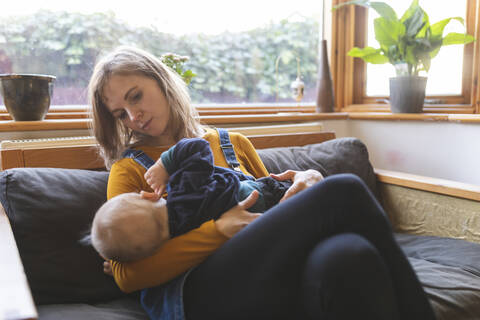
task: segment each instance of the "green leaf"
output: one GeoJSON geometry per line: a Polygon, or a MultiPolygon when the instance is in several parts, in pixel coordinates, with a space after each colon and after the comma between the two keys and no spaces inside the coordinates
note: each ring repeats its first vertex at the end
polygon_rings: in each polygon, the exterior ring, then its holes
{"type": "Polygon", "coordinates": [[[371,47],[367,47],[362,49],[357,47],[352,48],[348,53],[349,56],[361,58],[368,63],[377,64],[381,64],[388,63],[389,59],[385,55],[381,54],[381,49],[376,49],[371,47]]]}
{"type": "Polygon", "coordinates": [[[407,20],[408,19],[413,16],[414,12],[416,11],[419,6],[418,0],[414,0],[409,7],[405,12],[401,18],[401,22],[403,22],[407,20]]]}
{"type": "Polygon", "coordinates": [[[417,61],[416,57],[414,53],[413,47],[407,47],[405,61],[409,64],[413,65],[417,65],[417,61]]]}
{"type": "Polygon", "coordinates": [[[423,65],[423,69],[427,72],[428,72],[431,66],[431,57],[427,54],[425,54],[421,56],[419,60],[420,60],[421,64],[423,65]]]}
{"type": "Polygon", "coordinates": [[[431,28],[428,15],[424,10],[423,13],[423,22],[424,22],[423,26],[418,32],[416,36],[416,38],[426,37],[430,37],[431,33],[431,28]]]}
{"type": "Polygon", "coordinates": [[[432,25],[431,24],[432,36],[437,37],[442,37],[443,35],[444,28],[446,27],[451,20],[456,20],[463,24],[464,24],[464,19],[460,17],[451,17],[453,18],[448,18],[440,21],[432,25]]]}
{"type": "Polygon", "coordinates": [[[387,4],[383,2],[370,2],[370,7],[374,9],[381,17],[391,20],[398,20],[397,14],[395,12],[392,7],[391,7],[387,4]]]}
{"type": "Polygon", "coordinates": [[[442,40],[436,40],[431,42],[432,51],[429,54],[430,58],[433,59],[439,52],[442,45],[442,40]]]}
{"type": "Polygon", "coordinates": [[[378,42],[382,45],[389,47],[389,46],[397,44],[400,38],[405,35],[406,31],[404,24],[399,21],[400,20],[395,21],[389,20],[381,17],[374,20],[374,25],[375,37],[378,42]]]}
{"type": "Polygon", "coordinates": [[[408,19],[403,22],[406,28],[406,33],[408,37],[415,37],[419,32],[425,24],[424,19],[424,14],[423,10],[419,7],[417,5],[417,7],[413,14],[408,19]]]}
{"type": "Polygon", "coordinates": [[[472,42],[476,39],[472,36],[467,34],[457,33],[452,32],[452,33],[447,34],[443,39],[442,45],[446,45],[465,44],[467,44],[472,42]]]}

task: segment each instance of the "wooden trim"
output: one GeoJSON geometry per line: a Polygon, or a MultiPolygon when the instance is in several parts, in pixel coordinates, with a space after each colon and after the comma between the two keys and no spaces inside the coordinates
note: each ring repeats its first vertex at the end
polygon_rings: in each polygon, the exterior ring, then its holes
{"type": "Polygon", "coordinates": [[[309,144],[320,143],[328,140],[335,139],[335,132],[319,132],[317,133],[295,133],[268,135],[257,135],[247,136],[253,145],[256,149],[260,149],[276,147],[303,146],[309,144]]]}
{"type": "MultiPolygon", "coordinates": [[[[339,93],[343,92],[343,89],[339,88],[342,83],[340,78],[341,76],[337,69],[339,66],[339,58],[340,52],[339,48],[340,44],[339,37],[340,37],[338,28],[337,28],[339,16],[338,10],[331,12],[331,21],[332,27],[331,34],[331,44],[330,48],[331,52],[330,57],[330,64],[332,80],[334,95],[334,106],[336,112],[343,106],[339,101],[339,93]]],[[[338,4],[338,0],[332,0],[332,7],[338,4]]]]}
{"type": "Polygon", "coordinates": [[[432,121],[448,121],[449,117],[447,114],[403,114],[381,113],[349,113],[349,119],[356,120],[411,120],[432,121]]]}
{"type": "Polygon", "coordinates": [[[365,112],[365,113],[356,112],[354,113],[348,113],[348,120],[389,120],[422,121],[443,121],[463,123],[480,123],[480,114],[434,114],[430,113],[412,114],[404,114],[382,113],[365,112]]]}
{"type": "Polygon", "coordinates": [[[451,114],[449,116],[449,121],[455,122],[466,123],[480,123],[480,114],[473,114],[469,115],[461,114],[457,115],[451,114]]]}
{"type": "MultiPolygon", "coordinates": [[[[220,116],[233,115],[245,115],[268,114],[291,113],[315,113],[315,107],[296,107],[294,108],[272,109],[268,108],[264,108],[260,109],[256,108],[246,108],[240,109],[236,108],[231,110],[227,109],[209,109],[199,110],[198,112],[200,116],[209,116],[216,115],[220,116]]],[[[89,114],[86,112],[52,112],[54,113],[49,113],[45,116],[45,120],[60,119],[85,119],[89,118],[89,114]]],[[[0,120],[13,120],[11,116],[7,113],[0,113],[0,120]]]]}
{"type": "MultiPolygon", "coordinates": [[[[45,117],[46,120],[53,119],[84,119],[89,117],[88,113],[84,112],[54,112],[52,113],[48,113],[45,117]]],[[[0,113],[0,120],[13,120],[13,118],[7,113],[0,113]]]]}
{"type": "Polygon", "coordinates": [[[78,119],[74,120],[70,119],[64,119],[60,120],[56,119],[54,120],[32,121],[0,121],[0,132],[25,131],[59,130],[86,129],[88,129],[88,123],[91,121],[88,119],[78,119]]]}
{"type": "MultiPolygon", "coordinates": [[[[268,123],[299,123],[324,120],[388,120],[449,121],[467,123],[480,123],[479,117],[473,113],[473,109],[465,108],[461,114],[451,113],[459,111],[458,109],[440,109],[418,114],[394,114],[384,107],[372,108],[376,112],[370,112],[361,105],[353,105],[346,108],[349,112],[303,114],[285,115],[281,114],[230,116],[208,116],[200,117],[202,123],[209,125],[218,126],[229,124],[268,123]]],[[[71,120],[67,119],[57,120],[31,121],[16,122],[14,121],[0,121],[0,132],[27,131],[62,130],[71,130],[75,129],[88,130],[90,119],[85,119],[71,120]]]]}
{"type": "Polygon", "coordinates": [[[8,218],[3,207],[0,204],[0,248],[1,252],[0,267],[1,272],[0,277],[0,318],[4,319],[37,319],[38,315],[32,298],[27,280],[19,254],[18,250],[8,218]]]}
{"type": "MultiPolygon", "coordinates": [[[[356,103],[361,102],[363,97],[365,96],[366,88],[367,65],[360,59],[352,59],[354,64],[354,70],[352,86],[353,86],[353,98],[351,103],[356,103]]],[[[368,23],[368,10],[363,7],[357,6],[355,10],[356,14],[354,35],[354,46],[359,47],[364,47],[367,45],[368,23]]]]}
{"type": "MultiPolygon", "coordinates": [[[[465,107],[461,113],[457,114],[455,113],[461,110],[453,108],[446,108],[429,110],[425,113],[415,114],[393,114],[387,107],[380,105],[374,106],[370,109],[366,108],[362,105],[352,105],[345,109],[348,112],[324,113],[306,113],[286,115],[282,114],[273,115],[271,114],[264,115],[218,116],[204,116],[200,117],[202,123],[209,125],[218,126],[229,124],[268,123],[299,123],[324,120],[345,120],[349,119],[356,120],[392,120],[449,121],[469,123],[476,123],[480,122],[476,114],[473,114],[473,108],[469,108],[465,107]],[[374,113],[369,111],[374,109],[374,113]]],[[[0,121],[0,132],[29,131],[62,130],[72,130],[76,129],[85,130],[89,130],[90,119],[53,119],[55,120],[33,121],[24,121],[20,122],[10,121],[0,121]]]]}
{"type": "Polygon", "coordinates": [[[200,118],[201,122],[205,124],[218,125],[224,124],[247,123],[268,123],[273,122],[277,123],[282,122],[300,122],[321,120],[330,119],[337,119],[344,118],[346,119],[347,115],[340,113],[306,113],[302,114],[295,114],[259,115],[252,115],[230,116],[201,116],[200,118]]]}
{"type": "MultiPolygon", "coordinates": [[[[31,149],[22,150],[25,167],[46,167],[88,169],[101,169],[106,166],[100,156],[97,153],[97,148],[94,146],[71,146],[69,147],[58,147],[50,149],[49,148],[39,149],[31,149]]],[[[8,153],[9,150],[5,152],[8,153]]]]}
{"type": "MultiPolygon", "coordinates": [[[[476,90],[476,85],[474,79],[478,76],[474,75],[474,71],[475,59],[478,59],[478,56],[475,56],[475,45],[476,44],[472,43],[464,46],[463,63],[462,91],[462,95],[465,99],[464,103],[468,104],[472,104],[475,100],[476,90]]],[[[477,40],[478,38],[476,36],[478,35],[476,31],[477,27],[478,11],[477,13],[478,0],[467,0],[466,9],[466,33],[473,35],[477,40]]]]}
{"type": "MultiPolygon", "coordinates": [[[[475,112],[475,106],[471,105],[425,105],[423,109],[424,113],[440,113],[471,114],[475,112]]],[[[354,105],[349,105],[342,109],[343,112],[347,112],[350,114],[357,112],[370,113],[380,112],[387,113],[391,113],[390,104],[352,104],[354,105]]]]}
{"type": "MultiPolygon", "coordinates": [[[[193,106],[199,111],[216,111],[214,110],[223,111],[235,110],[254,109],[262,109],[281,112],[292,109],[302,108],[306,108],[313,111],[315,110],[315,102],[292,103],[285,104],[277,103],[244,103],[236,104],[238,103],[218,104],[198,104],[193,106]]],[[[84,105],[69,105],[65,106],[61,105],[53,105],[49,108],[48,113],[89,113],[88,106],[84,105]]],[[[7,110],[4,106],[0,106],[0,113],[8,114],[7,110]]]]}
{"type": "Polygon", "coordinates": [[[480,201],[480,186],[467,184],[453,181],[428,177],[398,172],[379,169],[375,169],[375,173],[378,181],[384,183],[396,185],[424,191],[437,193],[471,200],[480,201]]]}
{"type": "MultiPolygon", "coordinates": [[[[425,104],[426,107],[432,107],[453,106],[460,106],[469,104],[464,103],[465,99],[464,96],[460,95],[447,96],[443,95],[433,95],[426,97],[427,99],[438,100],[442,102],[437,104],[425,104]]],[[[381,104],[388,105],[381,101],[387,100],[390,97],[386,96],[363,96],[359,101],[359,103],[364,104],[381,104]]]]}
{"type": "Polygon", "coordinates": [[[475,1],[476,6],[474,11],[475,13],[475,22],[473,30],[470,30],[471,24],[467,25],[468,31],[469,33],[473,34],[476,40],[473,44],[471,44],[473,52],[473,64],[471,68],[473,72],[471,81],[472,79],[471,101],[475,108],[475,113],[480,113],[480,87],[478,83],[480,76],[480,21],[480,0],[475,1]]]}
{"type": "Polygon", "coordinates": [[[11,150],[8,152],[3,151],[5,150],[0,150],[1,167],[4,168],[25,167],[24,157],[23,152],[22,150],[16,150],[18,149],[14,150],[11,150]]]}
{"type": "MultiPolygon", "coordinates": [[[[97,151],[95,144],[89,145],[73,145],[49,147],[36,147],[28,146],[23,148],[19,147],[17,148],[0,150],[0,156],[2,160],[2,170],[18,167],[43,167],[66,168],[89,169],[100,169],[104,168],[104,163],[97,151]],[[2,159],[14,159],[9,161],[2,159]]],[[[254,147],[259,149],[273,147],[303,146],[303,145],[323,142],[335,138],[335,133],[330,132],[291,133],[268,135],[247,135],[254,147]]]]}

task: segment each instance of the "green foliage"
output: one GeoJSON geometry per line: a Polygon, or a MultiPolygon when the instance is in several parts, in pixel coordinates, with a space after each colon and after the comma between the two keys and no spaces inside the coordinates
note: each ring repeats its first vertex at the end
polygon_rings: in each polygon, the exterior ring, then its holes
{"type": "MultiPolygon", "coordinates": [[[[184,77],[189,85],[192,98],[196,103],[217,102],[251,102],[274,101],[275,93],[275,60],[279,55],[301,58],[301,73],[308,90],[314,94],[317,71],[318,39],[318,21],[312,18],[301,22],[282,21],[278,23],[272,23],[266,27],[239,33],[226,32],[215,35],[192,34],[181,36],[176,36],[162,32],[154,27],[132,27],[115,17],[114,13],[103,13],[91,14],[41,11],[32,15],[0,19],[0,61],[3,53],[13,62],[12,71],[1,70],[0,64],[0,72],[35,73],[54,74],[57,78],[55,86],[54,103],[86,103],[85,92],[96,59],[119,45],[132,45],[146,50],[159,57],[163,56],[168,52],[174,52],[180,56],[189,56],[189,60],[176,63],[173,58],[166,63],[184,77]],[[72,98],[64,102],[58,100],[62,87],[83,94],[80,100],[72,93],[72,98]]],[[[290,84],[296,77],[297,69],[295,59],[283,58],[279,66],[279,97],[285,101],[294,101],[290,96],[290,84]]]]}
{"type": "Polygon", "coordinates": [[[454,19],[463,24],[465,24],[463,18],[459,17],[448,18],[431,25],[427,14],[419,5],[419,0],[413,0],[410,6],[400,19],[392,8],[387,3],[364,0],[354,0],[342,4],[335,7],[335,9],[352,4],[374,9],[381,16],[374,20],[374,27],[375,37],[380,45],[379,49],[369,47],[363,48],[354,48],[349,51],[350,56],[361,58],[368,63],[381,64],[389,62],[393,65],[402,65],[407,64],[408,75],[416,75],[423,70],[428,72],[431,64],[431,59],[435,57],[439,52],[442,46],[458,44],[467,44],[474,41],[472,35],[456,33],[449,33],[443,37],[445,27],[454,19]]]}
{"type": "Polygon", "coordinates": [[[161,61],[181,76],[187,85],[191,82],[192,78],[196,76],[190,69],[184,70],[184,63],[189,60],[189,57],[185,56],[181,56],[174,53],[166,53],[161,56],[161,61]]]}

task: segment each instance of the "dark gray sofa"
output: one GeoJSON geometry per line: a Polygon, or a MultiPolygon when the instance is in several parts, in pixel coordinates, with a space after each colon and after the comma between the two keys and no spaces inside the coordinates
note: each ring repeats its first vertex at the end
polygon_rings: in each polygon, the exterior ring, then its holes
{"type": "MultiPolygon", "coordinates": [[[[148,319],[138,303],[136,294],[124,295],[116,286],[112,278],[102,273],[102,260],[91,248],[80,245],[78,241],[87,230],[97,208],[105,201],[108,172],[67,169],[39,168],[8,169],[0,173],[0,201],[10,221],[40,319],[148,319]]],[[[446,238],[417,236],[398,234],[397,238],[408,256],[428,294],[439,319],[480,319],[480,244],[446,238]]],[[[341,138],[310,146],[259,150],[260,155],[270,172],[280,172],[287,169],[303,170],[310,168],[317,169],[325,176],[345,172],[354,173],[364,180],[376,197],[380,198],[373,169],[369,161],[367,149],[362,142],[354,138],[341,138]]]]}

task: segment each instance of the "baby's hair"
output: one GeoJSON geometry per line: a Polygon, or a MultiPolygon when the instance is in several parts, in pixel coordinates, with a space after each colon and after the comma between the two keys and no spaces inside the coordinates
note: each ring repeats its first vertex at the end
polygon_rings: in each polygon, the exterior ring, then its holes
{"type": "Polygon", "coordinates": [[[93,221],[91,232],[91,243],[100,255],[104,258],[122,262],[133,261],[141,259],[150,256],[158,249],[161,244],[162,228],[152,213],[153,206],[145,206],[142,204],[149,204],[149,200],[142,200],[137,193],[125,193],[112,198],[99,208],[93,221]]]}
{"type": "Polygon", "coordinates": [[[145,51],[133,47],[121,46],[97,62],[90,80],[88,88],[88,95],[91,107],[90,116],[92,120],[91,129],[100,146],[100,153],[104,159],[107,168],[110,168],[113,163],[120,158],[124,149],[134,143],[141,143],[147,136],[129,130],[120,120],[113,117],[105,104],[104,89],[112,75],[141,75],[156,80],[165,97],[170,110],[169,129],[176,142],[182,138],[197,137],[201,135],[202,130],[196,109],[191,105],[191,101],[184,81],[179,75],[164,64],[160,59],[145,51]]]}

